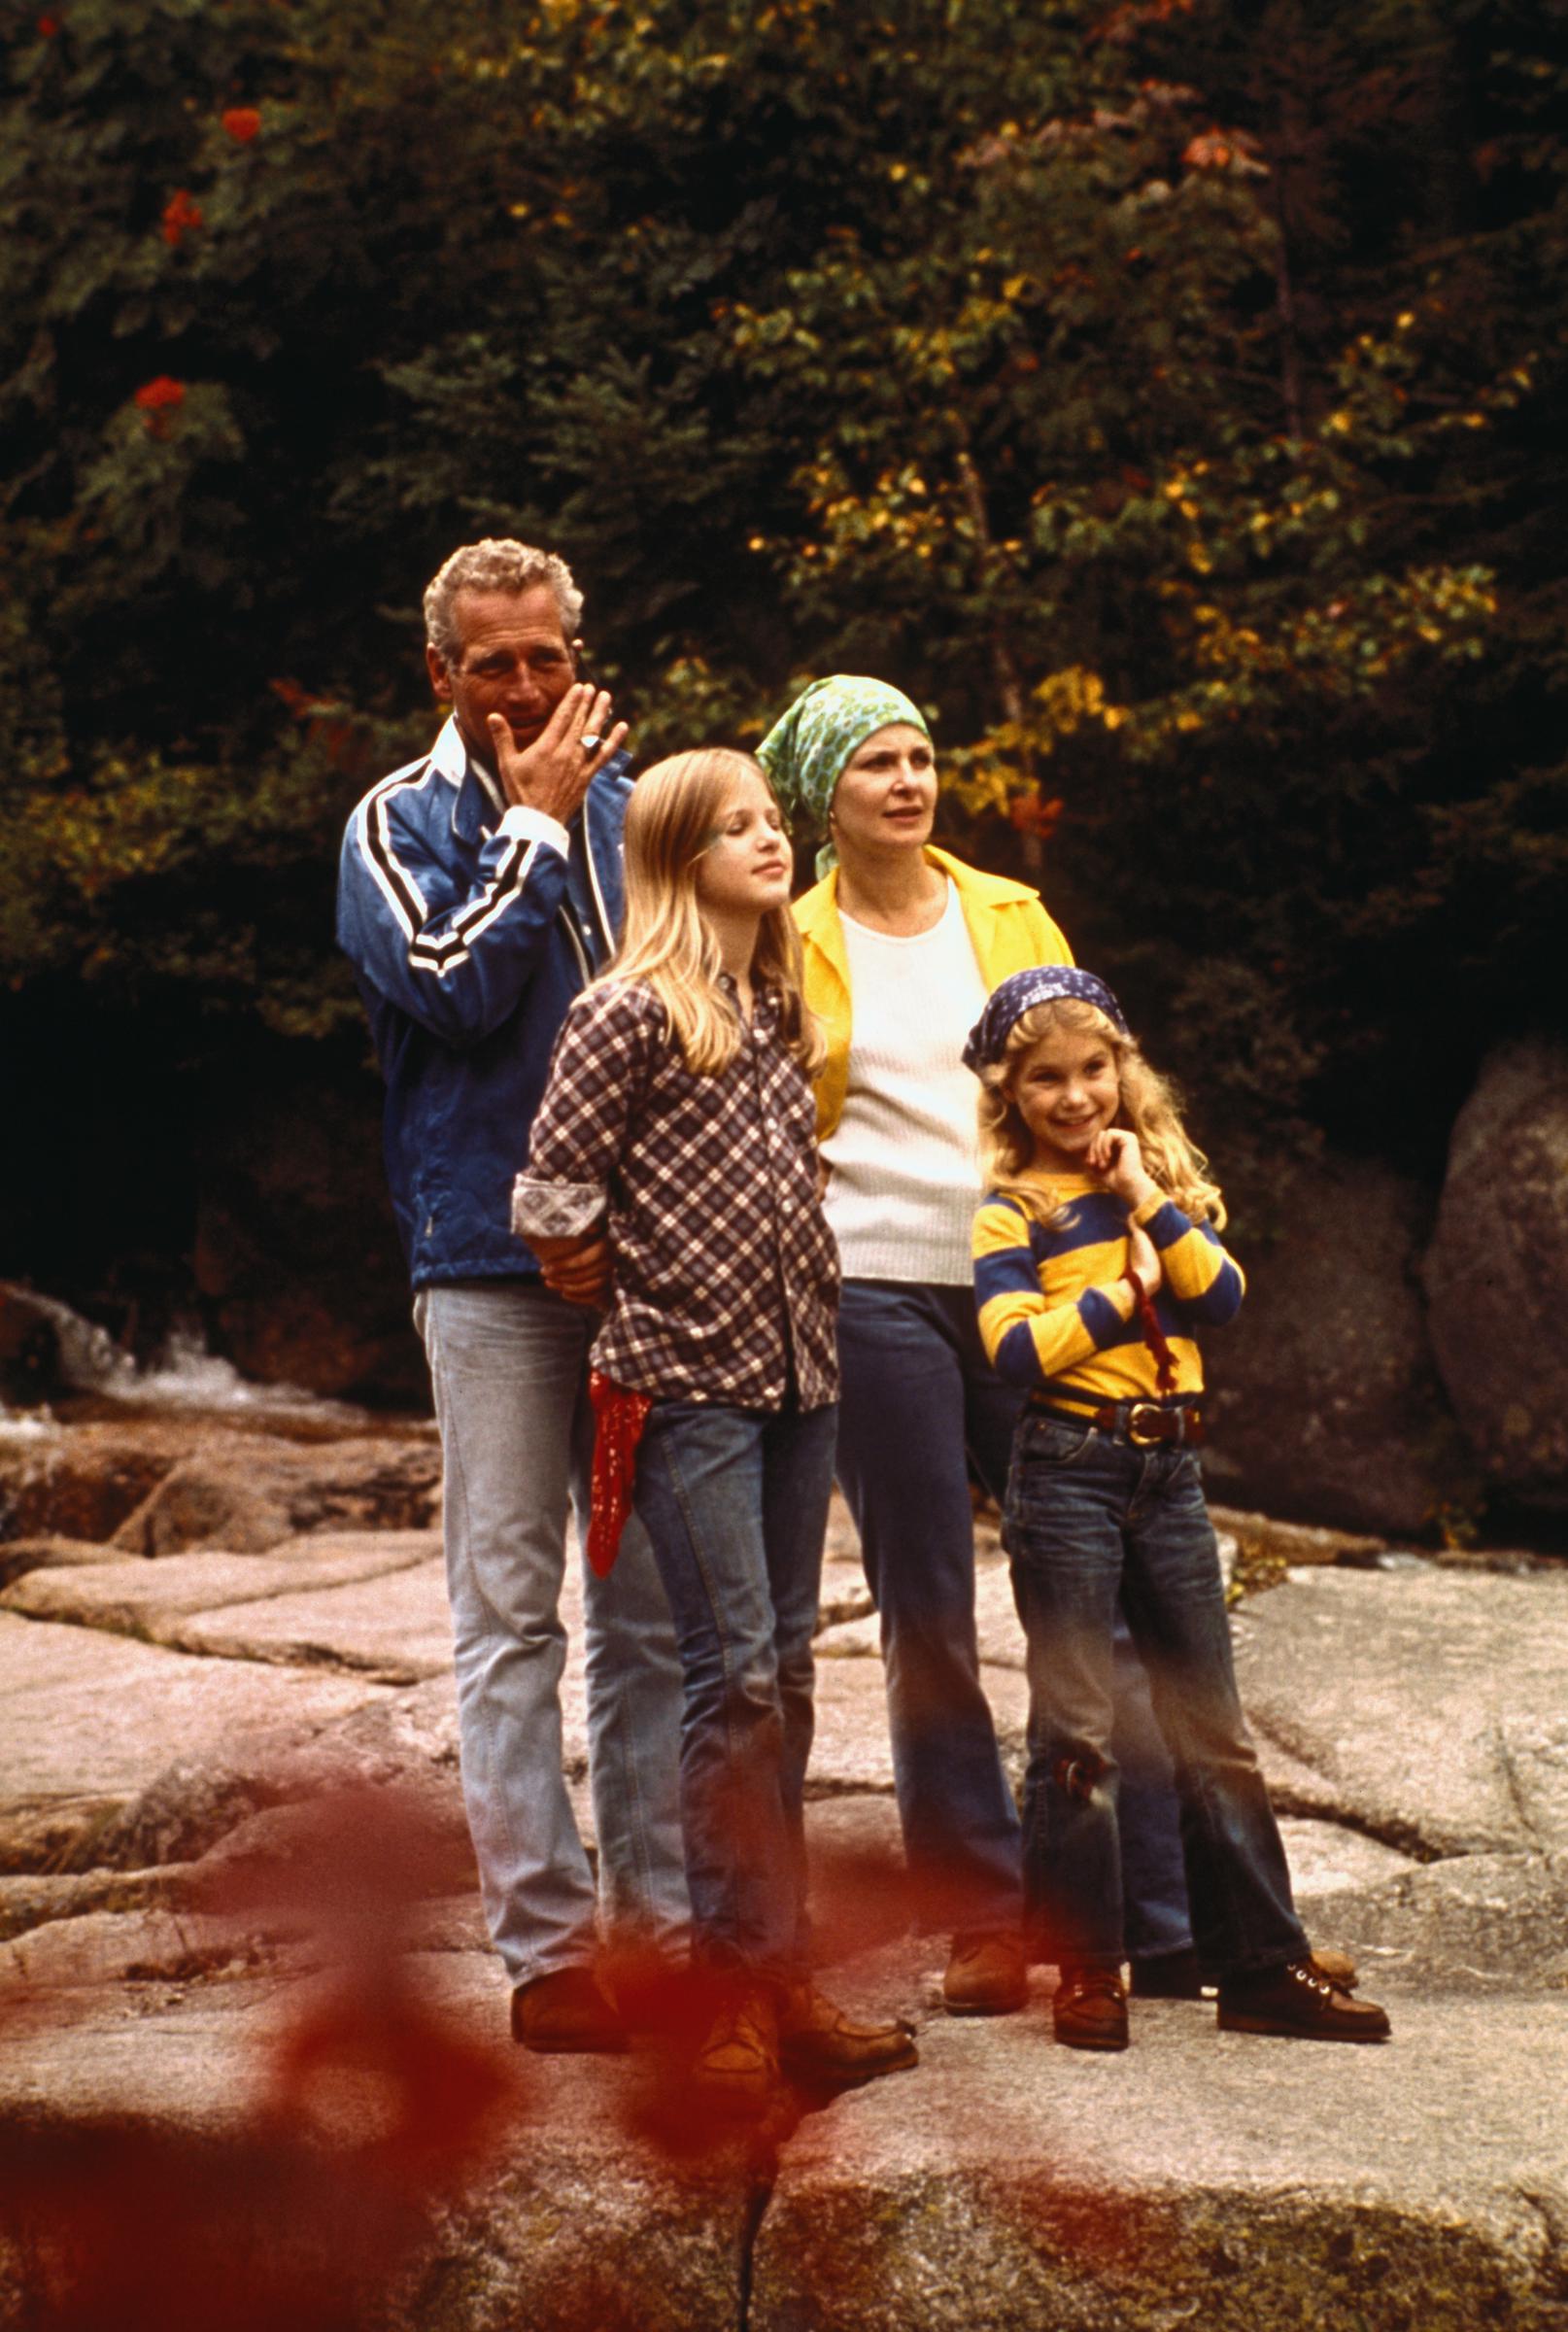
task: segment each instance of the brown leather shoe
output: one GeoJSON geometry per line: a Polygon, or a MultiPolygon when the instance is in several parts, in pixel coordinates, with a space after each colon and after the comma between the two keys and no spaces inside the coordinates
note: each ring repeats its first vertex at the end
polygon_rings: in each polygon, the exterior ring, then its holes
{"type": "Polygon", "coordinates": [[[1389,2037],[1389,2019],[1381,2006],[1346,1994],[1319,1972],[1313,1957],[1244,1976],[1230,1976],[1220,1984],[1216,2022],[1219,2030],[1330,2040],[1378,2041],[1389,2037]]]}
{"type": "Polygon", "coordinates": [[[957,2015],[999,2015],[1016,2012],[1025,2006],[1029,1995],[1028,1965],[1021,1940],[1016,1935],[1004,1932],[960,1934],[953,1938],[942,1984],[943,2002],[948,2012],[957,2015]]]}
{"type": "Polygon", "coordinates": [[[855,2085],[918,2064],[918,2053],[911,2030],[897,2019],[873,2025],[858,2023],[804,1978],[788,1986],[779,2019],[780,2057],[789,2072],[804,2081],[845,2086],[855,2085]]]}
{"type": "Polygon", "coordinates": [[[1127,1995],[1120,1973],[1113,1969],[1063,1969],[1052,2004],[1053,2033],[1058,2043],[1081,2049],[1110,2051],[1123,2050],[1130,2044],[1127,1995]]]}
{"type": "Polygon", "coordinates": [[[780,2086],[780,2051],[777,1996],[774,1986],[739,1987],[716,2015],[693,2063],[693,2082],[702,2100],[726,2112],[760,2113],[768,2109],[780,2086]]]}
{"type": "Polygon", "coordinates": [[[578,1966],[548,1973],[514,1991],[510,2006],[513,2038],[528,2049],[543,2053],[622,2053],[630,2046],[626,2023],[600,1985],[592,1968],[578,1966]]]}

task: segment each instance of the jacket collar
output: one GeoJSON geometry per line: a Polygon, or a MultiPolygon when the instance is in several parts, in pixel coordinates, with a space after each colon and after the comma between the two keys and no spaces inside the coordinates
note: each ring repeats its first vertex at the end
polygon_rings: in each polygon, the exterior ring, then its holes
{"type": "Polygon", "coordinates": [[[429,769],[453,789],[451,823],[453,833],[468,843],[475,843],[495,827],[506,806],[494,779],[469,755],[454,717],[447,717],[427,757],[429,769]]]}
{"type": "MultiPolygon", "coordinates": [[[[986,904],[1036,900],[1037,894],[1028,885],[979,870],[936,845],[928,844],[923,851],[926,861],[944,872],[962,895],[986,904]]],[[[824,879],[802,895],[797,906],[801,930],[815,934],[838,913],[837,898],[839,870],[835,865],[824,879]]]]}
{"type": "MultiPolygon", "coordinates": [[[[803,939],[815,944],[835,967],[847,989],[847,962],[838,905],[839,870],[835,866],[827,876],[796,902],[796,918],[803,939]]],[[[1035,903],[1038,895],[1026,885],[983,872],[933,845],[925,846],[924,858],[950,877],[967,917],[994,907],[1020,902],[1035,903]]]]}

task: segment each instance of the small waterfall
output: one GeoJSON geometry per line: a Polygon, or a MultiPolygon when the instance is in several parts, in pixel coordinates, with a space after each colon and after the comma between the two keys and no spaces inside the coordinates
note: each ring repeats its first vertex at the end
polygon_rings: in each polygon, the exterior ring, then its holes
{"type": "MultiPolygon", "coordinates": [[[[28,1303],[47,1318],[56,1341],[60,1374],[75,1390],[145,1408],[172,1411],[195,1410],[309,1417],[351,1424],[362,1422],[364,1412],[291,1386],[261,1384],[243,1378],[230,1362],[208,1352],[200,1329],[188,1321],[174,1325],[156,1353],[142,1366],[119,1347],[104,1328],[83,1318],[62,1301],[29,1290],[28,1303]]],[[[54,1423],[48,1409],[12,1412],[0,1404],[0,1430],[10,1440],[51,1431],[54,1423]]]]}

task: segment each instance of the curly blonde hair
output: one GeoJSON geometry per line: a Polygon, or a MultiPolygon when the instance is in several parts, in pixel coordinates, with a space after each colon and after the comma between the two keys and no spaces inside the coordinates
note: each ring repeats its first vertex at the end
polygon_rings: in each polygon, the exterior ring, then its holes
{"type": "Polygon", "coordinates": [[[1012,1081],[1023,1056],[1040,1040],[1058,1030],[1102,1038],[1115,1062],[1120,1095],[1115,1122],[1136,1136],[1146,1171],[1159,1188],[1188,1217],[1223,1228],[1227,1217],[1220,1189],[1207,1175],[1208,1161],[1184,1130],[1175,1087],[1146,1062],[1135,1040],[1122,1034],[1097,1006],[1064,997],[1043,1002],[1023,1013],[1007,1033],[1002,1061],[982,1068],[978,1116],[980,1166],[986,1187],[1022,1205],[1028,1213],[1052,1225],[1061,1220],[1067,1205],[1038,1180],[1021,1180],[1034,1163],[1037,1146],[1011,1095],[1012,1081]]]}
{"type": "MultiPolygon", "coordinates": [[[[736,1012],[718,983],[722,967],[717,945],[700,913],[696,890],[699,865],[742,775],[753,774],[773,791],[761,766],[749,755],[723,746],[675,754],[649,769],[635,783],[625,825],[626,921],[620,947],[601,978],[646,983],[665,1009],[671,1039],[694,1074],[720,1075],[734,1058],[742,1036],[736,1012]]],[[[808,1075],[814,1075],[825,1055],[825,1040],[803,998],[801,944],[787,904],[763,915],[751,971],[780,995],[782,1039],[808,1075]]]]}

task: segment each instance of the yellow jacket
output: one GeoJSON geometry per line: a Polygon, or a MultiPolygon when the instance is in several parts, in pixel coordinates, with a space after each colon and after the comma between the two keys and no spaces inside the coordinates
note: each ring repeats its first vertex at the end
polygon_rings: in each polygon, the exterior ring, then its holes
{"type": "MultiPolygon", "coordinates": [[[[933,846],[926,847],[927,860],[946,874],[954,885],[988,994],[1008,975],[1044,963],[1073,963],[1072,949],[1032,888],[980,871],[933,846]]],[[[823,1026],[829,1051],[816,1087],[818,1140],[827,1139],[838,1125],[847,1090],[852,1013],[847,958],[837,905],[837,868],[795,903],[793,911],[802,939],[805,999],[823,1026]]]]}

